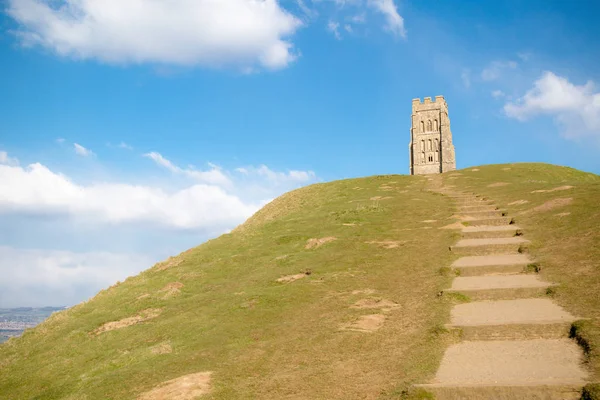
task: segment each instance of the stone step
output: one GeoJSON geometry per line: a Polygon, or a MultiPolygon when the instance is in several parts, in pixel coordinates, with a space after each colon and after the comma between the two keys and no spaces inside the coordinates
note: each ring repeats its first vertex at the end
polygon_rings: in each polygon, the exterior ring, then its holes
{"type": "Polygon", "coordinates": [[[570,325],[576,318],[549,299],[533,299],[500,300],[492,301],[480,301],[455,305],[451,311],[451,322],[447,327],[454,328],[461,328],[464,339],[490,340],[505,339],[544,338],[567,337],[570,325]]]}
{"type": "Polygon", "coordinates": [[[494,201],[482,198],[477,198],[475,199],[467,199],[455,200],[456,205],[460,207],[471,206],[479,206],[490,205],[494,205],[494,201]]]}
{"type": "Polygon", "coordinates": [[[461,276],[476,276],[494,274],[511,274],[523,272],[526,266],[534,261],[524,254],[500,254],[498,255],[474,256],[469,256],[461,257],[450,266],[454,269],[458,270],[461,276]]]}
{"type": "Polygon", "coordinates": [[[514,341],[467,341],[452,345],[446,350],[440,366],[432,383],[418,386],[434,394],[438,400],[496,399],[519,400],[526,399],[563,400],[578,399],[589,375],[582,365],[583,357],[581,350],[571,339],[535,339],[514,341]]]}
{"type": "Polygon", "coordinates": [[[518,252],[521,248],[530,242],[519,235],[514,237],[500,238],[478,238],[460,239],[455,245],[450,246],[450,250],[456,254],[465,255],[505,254],[518,252]]]}
{"type": "Polygon", "coordinates": [[[435,399],[440,400],[477,400],[482,399],[505,400],[581,400],[582,384],[576,385],[549,385],[527,386],[491,386],[487,385],[477,386],[455,386],[433,385],[425,386],[426,390],[435,395],[435,399]]]}
{"type": "Polygon", "coordinates": [[[537,297],[543,295],[549,287],[555,286],[555,284],[541,281],[537,275],[517,274],[519,275],[498,275],[484,276],[458,277],[453,280],[452,287],[444,291],[450,293],[459,292],[465,294],[472,300],[495,300],[525,298],[537,297]]]}
{"type": "Polygon", "coordinates": [[[508,216],[504,216],[502,217],[494,217],[482,218],[465,221],[463,222],[469,226],[497,226],[508,225],[512,223],[512,218],[508,216]]]}
{"type": "Polygon", "coordinates": [[[458,213],[478,212],[479,211],[493,211],[498,210],[498,206],[491,204],[493,205],[487,205],[479,206],[481,205],[471,206],[459,206],[458,209],[458,213]]]}
{"type": "Polygon", "coordinates": [[[499,217],[506,216],[508,212],[501,210],[498,209],[494,210],[472,211],[461,211],[457,214],[470,217],[474,219],[477,219],[489,217],[499,217]]]}
{"type": "Polygon", "coordinates": [[[464,239],[473,238],[494,238],[511,237],[516,236],[522,234],[521,228],[514,224],[508,225],[484,226],[465,226],[462,230],[462,235],[464,239]]]}

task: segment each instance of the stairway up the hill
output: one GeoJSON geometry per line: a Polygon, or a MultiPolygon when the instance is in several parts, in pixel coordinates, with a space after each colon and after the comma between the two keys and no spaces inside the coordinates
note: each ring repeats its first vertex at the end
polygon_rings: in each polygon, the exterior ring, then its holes
{"type": "Polygon", "coordinates": [[[545,291],[554,284],[541,281],[536,274],[528,273],[527,266],[534,261],[526,253],[527,240],[522,236],[522,231],[506,213],[498,209],[491,200],[469,193],[460,193],[443,188],[439,191],[455,199],[460,217],[467,225],[462,230],[462,239],[449,249],[462,256],[452,264],[452,268],[460,272],[446,292],[458,292],[466,295],[473,301],[453,306],[448,327],[462,329],[462,342],[448,347],[433,381],[419,386],[434,393],[438,399],[538,399],[556,400],[579,399],[588,374],[583,367],[583,353],[576,343],[567,337],[570,325],[576,318],[545,296],[545,291]]]}

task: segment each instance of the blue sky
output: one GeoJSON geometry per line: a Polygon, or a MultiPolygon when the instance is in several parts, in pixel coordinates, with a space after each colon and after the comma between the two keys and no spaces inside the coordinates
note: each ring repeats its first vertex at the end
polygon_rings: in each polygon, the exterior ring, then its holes
{"type": "Polygon", "coordinates": [[[124,2],[116,0],[4,0],[0,5],[0,221],[0,269],[7,280],[0,283],[0,306],[73,304],[94,294],[97,290],[236,226],[269,200],[290,189],[315,182],[377,174],[407,173],[411,99],[443,94],[448,102],[458,166],[538,160],[600,173],[600,68],[599,26],[595,20],[600,4],[594,1],[445,1],[371,0],[204,1],[189,0],[124,2]]]}

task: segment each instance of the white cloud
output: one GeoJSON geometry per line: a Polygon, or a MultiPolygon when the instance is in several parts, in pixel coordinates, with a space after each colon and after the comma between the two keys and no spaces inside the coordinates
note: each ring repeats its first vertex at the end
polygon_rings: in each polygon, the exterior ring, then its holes
{"type": "Polygon", "coordinates": [[[5,165],[14,166],[19,165],[19,163],[18,159],[14,158],[8,156],[7,152],[4,151],[0,151],[0,165],[5,165]]]}
{"type": "Polygon", "coordinates": [[[77,143],[74,143],[74,149],[76,153],[77,154],[85,157],[94,155],[94,153],[90,150],[77,143]]]}
{"type": "Polygon", "coordinates": [[[544,72],[540,78],[534,82],[533,87],[525,95],[514,102],[507,102],[503,108],[508,116],[523,121],[539,115],[548,115],[553,117],[556,123],[560,125],[566,138],[573,139],[578,139],[586,137],[594,137],[600,141],[600,92],[596,91],[594,83],[590,81],[583,85],[575,85],[566,78],[558,76],[552,72],[544,72]]]}
{"type": "Polygon", "coordinates": [[[330,20],[328,23],[327,28],[334,36],[337,40],[341,40],[341,36],[339,30],[339,28],[340,24],[334,21],[330,20]]]}
{"type": "Polygon", "coordinates": [[[28,213],[38,215],[64,215],[91,223],[126,223],[145,222],[178,229],[197,229],[217,232],[221,229],[230,228],[242,222],[259,208],[259,204],[244,203],[240,198],[229,194],[217,186],[198,184],[176,191],[169,192],[153,187],[114,183],[101,183],[84,186],[76,184],[67,177],[53,172],[43,165],[36,163],[25,168],[0,165],[0,213],[28,213]]]}
{"type": "Polygon", "coordinates": [[[157,152],[144,153],[144,157],[150,158],[157,164],[176,174],[182,174],[199,181],[218,185],[229,186],[231,183],[230,179],[227,177],[219,167],[213,164],[209,163],[211,169],[207,171],[200,171],[192,168],[184,169],[177,166],[157,152]]]}
{"type": "Polygon", "coordinates": [[[21,249],[5,246],[0,246],[0,273],[3,278],[0,282],[0,307],[35,306],[70,306],[94,295],[97,291],[129,276],[134,275],[151,266],[155,261],[143,254],[118,254],[103,252],[91,252],[79,253],[68,251],[21,249]]]}
{"type": "Polygon", "coordinates": [[[471,85],[470,75],[470,71],[467,69],[463,69],[461,73],[461,80],[463,84],[464,87],[468,89],[471,85]]]}
{"type": "Polygon", "coordinates": [[[270,182],[278,184],[294,182],[299,183],[307,183],[316,180],[316,174],[312,171],[305,171],[291,170],[287,172],[278,172],[272,170],[265,165],[261,165],[257,167],[251,166],[236,169],[239,172],[248,176],[257,176],[266,178],[270,182]]]}
{"type": "Polygon", "coordinates": [[[497,98],[501,98],[505,96],[505,93],[501,90],[493,90],[491,93],[492,97],[497,98]]]}
{"type": "Polygon", "coordinates": [[[513,61],[493,61],[490,65],[482,70],[481,75],[482,80],[487,81],[493,81],[499,79],[506,70],[513,70],[517,68],[518,64],[513,61]]]}
{"type": "Polygon", "coordinates": [[[120,142],[117,146],[119,148],[124,149],[131,150],[134,148],[131,146],[124,142],[120,142]]]}
{"type": "Polygon", "coordinates": [[[398,13],[397,8],[393,0],[368,0],[368,4],[375,9],[384,15],[386,19],[387,23],[385,29],[394,35],[406,38],[406,30],[404,24],[404,20],[402,16],[398,13]]]}
{"type": "Polygon", "coordinates": [[[111,0],[8,0],[7,13],[20,24],[17,35],[25,46],[40,45],[61,55],[84,59],[95,59],[112,64],[135,63],[153,63],[191,66],[198,65],[207,66],[238,65],[244,67],[256,65],[268,68],[282,68],[295,60],[296,55],[289,39],[301,25],[300,20],[279,6],[277,0],[139,0],[133,1],[111,0]]]}
{"type": "Polygon", "coordinates": [[[63,144],[65,141],[65,139],[63,138],[57,138],[55,141],[59,144],[63,144]]]}

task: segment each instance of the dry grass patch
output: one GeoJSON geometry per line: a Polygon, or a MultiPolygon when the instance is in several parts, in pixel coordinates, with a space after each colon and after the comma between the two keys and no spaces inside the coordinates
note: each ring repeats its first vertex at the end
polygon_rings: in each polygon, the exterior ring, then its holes
{"type": "Polygon", "coordinates": [[[509,206],[516,205],[521,205],[529,203],[529,201],[527,200],[516,200],[518,201],[514,201],[510,203],[508,203],[509,206]]]}
{"type": "Polygon", "coordinates": [[[282,283],[288,283],[293,282],[297,280],[301,279],[311,274],[307,273],[299,273],[301,274],[296,274],[284,276],[278,279],[277,278],[277,282],[282,283]]]}
{"type": "Polygon", "coordinates": [[[376,293],[376,291],[377,290],[368,288],[368,289],[355,290],[350,293],[353,295],[363,294],[370,295],[376,293]]]}
{"type": "Polygon", "coordinates": [[[137,315],[129,317],[116,321],[107,322],[92,332],[93,334],[98,335],[102,333],[118,329],[120,329],[140,323],[155,318],[159,316],[162,310],[160,309],[148,309],[142,311],[137,315]]]}
{"type": "Polygon", "coordinates": [[[156,264],[155,268],[157,271],[161,271],[165,270],[169,268],[175,267],[181,264],[183,260],[183,258],[179,256],[174,256],[176,257],[171,257],[168,259],[157,264],[156,264]]]}
{"type": "Polygon", "coordinates": [[[425,220],[421,222],[425,223],[434,223],[438,221],[436,220],[425,220]]]}
{"type": "Polygon", "coordinates": [[[173,352],[172,347],[170,343],[168,342],[164,342],[150,348],[151,353],[159,355],[160,354],[169,354],[173,352]]]}
{"type": "Polygon", "coordinates": [[[212,372],[202,372],[198,373],[186,375],[165,382],[151,390],[138,396],[137,400],[194,400],[201,396],[210,393],[211,389],[211,378],[212,372]]]}
{"type": "Polygon", "coordinates": [[[566,186],[561,186],[551,189],[544,190],[544,189],[539,190],[535,190],[530,193],[546,193],[551,192],[568,190],[573,188],[575,186],[571,186],[565,185],[566,186]]]}
{"type": "Polygon", "coordinates": [[[487,187],[492,187],[490,188],[497,187],[501,187],[506,186],[511,184],[507,182],[497,182],[487,185],[487,187]]]}
{"type": "Polygon", "coordinates": [[[572,203],[574,199],[570,198],[558,198],[551,200],[547,201],[541,205],[533,208],[532,211],[537,212],[542,212],[551,210],[560,207],[566,206],[572,203]]]}
{"type": "Polygon", "coordinates": [[[348,330],[362,332],[374,332],[380,329],[383,325],[386,319],[385,315],[381,314],[372,314],[370,315],[364,315],[360,317],[356,320],[352,322],[347,324],[343,324],[341,327],[342,330],[348,330]]]}
{"type": "Polygon", "coordinates": [[[323,238],[318,239],[316,238],[312,238],[308,240],[306,246],[305,244],[305,249],[310,249],[317,248],[329,242],[331,242],[337,240],[337,238],[335,237],[325,237],[323,238]]]}
{"type": "Polygon", "coordinates": [[[386,240],[382,241],[369,241],[364,243],[370,244],[374,244],[380,247],[387,249],[391,249],[400,247],[403,244],[407,242],[405,241],[401,241],[386,240]]]}
{"type": "Polygon", "coordinates": [[[161,289],[160,292],[164,292],[163,299],[166,299],[175,296],[180,293],[180,289],[185,286],[184,285],[184,284],[180,282],[171,282],[161,289]]]}
{"type": "Polygon", "coordinates": [[[460,222],[456,222],[439,228],[440,229],[462,229],[466,226],[460,222]]]}
{"type": "Polygon", "coordinates": [[[385,312],[390,311],[400,306],[396,303],[385,299],[379,298],[368,298],[366,299],[362,299],[356,302],[351,308],[360,309],[380,309],[385,312]]]}
{"type": "Polygon", "coordinates": [[[370,200],[373,201],[382,200],[391,199],[394,197],[388,196],[373,196],[375,197],[371,197],[370,200]]]}

